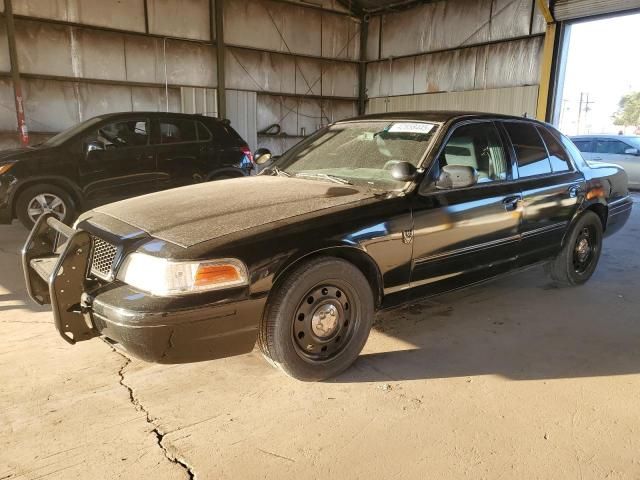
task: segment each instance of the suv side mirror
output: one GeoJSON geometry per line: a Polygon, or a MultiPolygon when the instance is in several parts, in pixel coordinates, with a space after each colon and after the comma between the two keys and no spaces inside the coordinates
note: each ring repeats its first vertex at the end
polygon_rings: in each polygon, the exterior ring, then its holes
{"type": "Polygon", "coordinates": [[[394,179],[399,181],[406,182],[413,180],[416,176],[417,170],[413,164],[409,162],[402,161],[402,162],[395,163],[391,169],[391,175],[394,179]]]}
{"type": "Polygon", "coordinates": [[[477,183],[478,179],[478,173],[473,167],[460,165],[447,165],[442,168],[436,184],[436,189],[450,189],[471,187],[477,183]]]}
{"type": "Polygon", "coordinates": [[[100,142],[96,141],[92,141],[87,144],[86,149],[86,156],[87,160],[96,160],[99,156],[101,152],[105,151],[104,145],[100,142]]]}
{"type": "Polygon", "coordinates": [[[632,155],[636,156],[640,155],[640,150],[636,148],[629,148],[625,150],[625,154],[628,155],[632,155]]]}
{"type": "Polygon", "coordinates": [[[264,165],[268,163],[273,158],[272,154],[268,149],[264,148],[258,148],[254,153],[254,162],[258,165],[264,165]]]}

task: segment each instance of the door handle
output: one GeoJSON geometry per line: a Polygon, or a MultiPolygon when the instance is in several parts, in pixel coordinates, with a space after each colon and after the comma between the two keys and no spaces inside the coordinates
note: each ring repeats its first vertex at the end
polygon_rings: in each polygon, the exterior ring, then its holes
{"type": "Polygon", "coordinates": [[[568,191],[570,198],[576,198],[581,192],[582,191],[580,186],[578,185],[574,185],[570,187],[569,187],[568,191]]]}
{"type": "Polygon", "coordinates": [[[520,195],[514,195],[512,196],[506,197],[502,202],[506,211],[511,212],[509,211],[514,211],[518,208],[519,202],[523,201],[522,200],[522,196],[520,195]]]}

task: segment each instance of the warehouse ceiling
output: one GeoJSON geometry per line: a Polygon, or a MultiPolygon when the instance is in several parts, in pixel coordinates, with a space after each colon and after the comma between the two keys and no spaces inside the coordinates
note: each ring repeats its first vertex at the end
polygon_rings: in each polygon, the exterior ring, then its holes
{"type": "Polygon", "coordinates": [[[338,0],[341,4],[350,10],[355,14],[374,14],[392,10],[398,10],[410,7],[420,3],[424,3],[424,0],[342,0],[338,0]]]}

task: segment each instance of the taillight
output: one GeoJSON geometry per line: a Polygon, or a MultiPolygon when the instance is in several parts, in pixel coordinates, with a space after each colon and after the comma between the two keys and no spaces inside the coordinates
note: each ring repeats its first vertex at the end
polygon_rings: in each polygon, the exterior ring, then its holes
{"type": "Polygon", "coordinates": [[[255,164],[252,152],[251,151],[248,147],[242,147],[242,151],[251,164],[255,164]]]}

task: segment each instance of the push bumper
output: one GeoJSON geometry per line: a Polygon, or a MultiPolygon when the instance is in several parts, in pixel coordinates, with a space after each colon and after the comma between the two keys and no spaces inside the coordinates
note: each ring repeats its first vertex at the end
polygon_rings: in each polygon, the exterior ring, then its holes
{"type": "Polygon", "coordinates": [[[86,231],[68,228],[52,216],[39,218],[22,251],[23,265],[28,292],[32,299],[42,305],[51,304],[56,328],[64,340],[72,344],[99,336],[103,336],[122,345],[130,354],[147,361],[161,363],[182,363],[216,359],[250,352],[255,345],[258,327],[266,298],[251,298],[244,288],[214,298],[195,297],[187,303],[184,299],[155,297],[118,282],[102,285],[88,277],[93,239],[86,231]],[[60,237],[67,238],[61,245],[60,237]]]}

